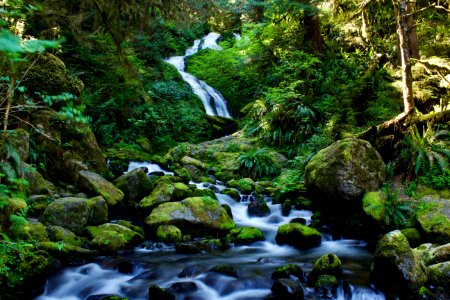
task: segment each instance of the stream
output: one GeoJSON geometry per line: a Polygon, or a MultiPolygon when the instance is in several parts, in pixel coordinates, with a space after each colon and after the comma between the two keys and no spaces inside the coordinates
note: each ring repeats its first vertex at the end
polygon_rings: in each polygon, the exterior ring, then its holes
{"type": "MultiPolygon", "coordinates": [[[[322,242],[319,247],[306,250],[299,250],[289,246],[280,246],[275,243],[275,237],[278,226],[287,223],[294,218],[304,218],[308,225],[311,221],[312,212],[304,210],[292,210],[287,217],[281,214],[281,205],[271,203],[270,197],[266,199],[272,212],[268,217],[248,217],[247,212],[248,196],[241,197],[241,202],[237,202],[228,196],[216,193],[220,203],[230,205],[236,226],[253,226],[261,228],[267,240],[247,246],[235,246],[225,250],[218,249],[198,254],[177,254],[174,246],[146,241],[130,254],[119,256],[98,258],[97,262],[75,267],[65,268],[47,280],[45,291],[37,300],[59,300],[100,299],[99,295],[117,295],[135,300],[148,299],[148,291],[150,286],[154,284],[166,289],[176,283],[185,282],[195,282],[196,290],[177,294],[176,300],[216,300],[262,299],[271,294],[270,289],[273,283],[270,275],[277,267],[292,263],[298,264],[306,272],[310,272],[315,261],[324,254],[334,253],[342,260],[343,280],[349,283],[345,293],[341,283],[337,299],[385,299],[383,294],[370,287],[369,276],[372,254],[366,250],[366,242],[359,240],[332,240],[330,236],[323,234],[322,242]],[[208,271],[213,267],[218,265],[233,266],[237,271],[237,278],[208,271]]],[[[158,165],[142,163],[131,163],[129,170],[138,167],[147,167],[147,171],[153,170],[162,171],[158,165]]],[[[220,184],[196,183],[199,188],[211,188],[218,191],[226,187],[220,184]]],[[[312,288],[305,288],[305,299],[318,299],[312,288]]]]}

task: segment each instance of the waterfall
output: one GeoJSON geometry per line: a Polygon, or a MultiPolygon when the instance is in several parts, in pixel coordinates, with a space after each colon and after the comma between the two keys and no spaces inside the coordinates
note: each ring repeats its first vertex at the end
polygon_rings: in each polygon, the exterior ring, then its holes
{"type": "Polygon", "coordinates": [[[186,72],[185,71],[185,58],[194,54],[203,49],[223,50],[217,43],[217,40],[220,36],[220,34],[212,32],[201,39],[195,41],[193,46],[188,49],[187,50],[184,56],[174,56],[164,60],[166,62],[174,66],[178,70],[184,81],[190,85],[193,91],[201,100],[205,108],[206,114],[213,116],[220,116],[230,118],[232,117],[228,110],[226,101],[220,92],[194,76],[186,72]]]}

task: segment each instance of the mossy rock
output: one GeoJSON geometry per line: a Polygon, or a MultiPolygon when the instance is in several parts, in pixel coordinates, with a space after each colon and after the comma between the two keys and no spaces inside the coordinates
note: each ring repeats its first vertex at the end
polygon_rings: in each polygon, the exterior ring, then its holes
{"type": "Polygon", "coordinates": [[[61,242],[65,244],[70,244],[74,246],[81,247],[83,240],[80,238],[71,231],[62,227],[50,225],[46,227],[47,233],[50,241],[55,242],[61,242]]]}
{"type": "Polygon", "coordinates": [[[41,223],[33,220],[27,220],[27,223],[13,223],[10,228],[11,236],[16,240],[29,241],[44,242],[49,240],[45,226],[41,223]]]}
{"type": "Polygon", "coordinates": [[[154,284],[150,286],[149,291],[149,299],[168,300],[174,300],[176,299],[175,294],[170,291],[170,290],[162,288],[154,284]]]}
{"type": "Polygon", "coordinates": [[[440,263],[431,265],[427,267],[428,276],[428,280],[430,284],[436,287],[441,287],[448,291],[450,291],[450,261],[440,263]]]}
{"type": "Polygon", "coordinates": [[[204,171],[208,169],[208,165],[203,162],[199,160],[188,156],[183,156],[180,161],[182,165],[190,165],[194,166],[199,169],[204,171]]]}
{"type": "Polygon", "coordinates": [[[28,198],[28,203],[27,216],[36,218],[40,218],[43,213],[49,204],[53,202],[54,200],[51,196],[47,195],[33,195],[28,198]]]}
{"type": "Polygon", "coordinates": [[[56,225],[70,230],[77,234],[81,234],[84,227],[90,224],[95,225],[107,222],[108,210],[105,200],[101,197],[97,197],[89,199],[69,197],[59,199],[51,203],[44,212],[41,219],[42,222],[47,225],[56,225]]]}
{"type": "Polygon", "coordinates": [[[230,241],[230,242],[235,244],[238,245],[249,245],[255,242],[260,241],[264,241],[265,239],[263,234],[260,229],[259,229],[255,227],[239,227],[241,228],[236,228],[230,231],[227,237],[230,241]]]}
{"type": "Polygon", "coordinates": [[[124,226],[110,223],[108,223],[98,226],[90,226],[86,227],[85,232],[90,239],[91,239],[90,243],[91,247],[100,251],[104,253],[113,253],[122,250],[132,249],[135,246],[142,241],[143,241],[144,237],[138,233],[124,226]]]}
{"type": "Polygon", "coordinates": [[[294,247],[300,249],[310,248],[318,246],[321,244],[321,234],[316,229],[305,226],[298,223],[288,223],[280,226],[277,231],[276,240],[277,244],[282,245],[286,244],[294,247]]]}
{"type": "Polygon", "coordinates": [[[161,204],[153,210],[149,216],[144,221],[152,231],[157,229],[161,225],[174,225],[183,229],[183,234],[191,234],[195,236],[202,236],[210,234],[217,235],[223,235],[230,230],[235,228],[235,224],[219,202],[209,197],[191,197],[179,202],[170,202],[161,204]]]}
{"type": "Polygon", "coordinates": [[[217,200],[217,198],[216,194],[213,190],[206,188],[208,189],[200,189],[195,187],[190,193],[189,197],[209,197],[214,199],[217,200]]]}
{"type": "Polygon", "coordinates": [[[222,190],[221,189],[220,193],[223,194],[230,196],[232,198],[238,202],[239,202],[241,197],[239,192],[235,189],[231,188],[226,188],[222,190]]]}
{"type": "Polygon", "coordinates": [[[430,241],[442,244],[450,242],[450,201],[445,199],[436,199],[433,197],[425,197],[420,200],[420,202],[416,210],[416,218],[419,224],[421,229],[430,241]]]}
{"type": "Polygon", "coordinates": [[[238,272],[235,267],[234,267],[230,265],[217,265],[210,269],[209,271],[232,277],[238,278],[238,272]]]}
{"type": "Polygon", "coordinates": [[[174,170],[174,174],[182,179],[184,183],[189,183],[193,178],[190,173],[186,168],[178,168],[174,170]]]}
{"type": "Polygon", "coordinates": [[[76,181],[79,171],[85,170],[95,172],[101,174],[108,174],[108,168],[102,152],[92,131],[88,125],[79,123],[73,124],[64,116],[55,111],[49,110],[40,110],[33,114],[31,122],[44,133],[33,133],[31,137],[40,148],[43,155],[46,155],[47,159],[51,157],[51,163],[46,164],[46,177],[52,178],[56,181],[65,181],[72,184],[76,181]],[[51,135],[52,139],[46,137],[51,135]]]}
{"type": "Polygon", "coordinates": [[[114,185],[124,193],[125,201],[138,202],[144,197],[149,195],[153,188],[152,182],[147,175],[145,171],[140,168],[136,169],[126,173],[114,180],[114,185]]]}
{"type": "Polygon", "coordinates": [[[323,275],[329,275],[335,277],[341,276],[342,272],[342,267],[341,269],[342,264],[340,260],[337,255],[333,254],[325,254],[318,259],[314,264],[313,268],[310,275],[308,279],[309,284],[313,286],[316,285],[318,278],[323,275]]]}
{"type": "Polygon", "coordinates": [[[386,202],[385,198],[380,191],[371,191],[373,192],[368,192],[364,194],[363,200],[363,209],[366,215],[373,220],[376,224],[384,226],[385,222],[385,202],[386,202]]]}
{"type": "Polygon", "coordinates": [[[77,78],[68,74],[65,64],[57,57],[50,53],[45,53],[38,56],[36,60],[28,72],[26,80],[24,83],[28,90],[28,93],[32,94],[35,92],[45,93],[49,95],[58,95],[64,92],[73,94],[79,97],[84,87],[83,82],[77,78]]]}
{"type": "Polygon", "coordinates": [[[450,261],[450,243],[445,244],[437,246],[433,246],[432,244],[424,244],[412,250],[420,257],[422,262],[427,266],[434,264],[450,261]]]}
{"type": "Polygon", "coordinates": [[[156,239],[161,242],[172,243],[180,242],[182,239],[182,233],[179,228],[173,225],[161,225],[157,228],[156,233],[156,239]]]}
{"type": "Polygon", "coordinates": [[[250,201],[247,207],[247,213],[249,216],[264,217],[270,215],[271,210],[270,209],[263,197],[264,196],[258,195],[252,195],[248,197],[250,197],[250,201]]]}
{"type": "Polygon", "coordinates": [[[407,238],[409,243],[412,248],[416,247],[420,245],[422,240],[422,237],[419,231],[415,228],[406,228],[399,231],[407,238]]]}
{"type": "Polygon", "coordinates": [[[319,151],[308,163],[305,169],[305,181],[308,191],[314,194],[318,199],[322,199],[328,202],[333,207],[339,206],[334,203],[335,201],[354,202],[360,201],[363,196],[366,192],[378,190],[381,185],[384,181],[386,176],[386,170],[385,165],[380,155],[367,141],[352,138],[348,138],[337,142],[326,148],[319,151]]]}
{"type": "Polygon", "coordinates": [[[95,196],[100,195],[105,199],[108,206],[114,206],[121,202],[124,197],[124,193],[119,189],[115,187],[112,183],[108,181],[98,174],[93,172],[85,171],[80,171],[77,180],[76,184],[80,189],[86,193],[91,196],[95,196]]]}
{"type": "Polygon", "coordinates": [[[301,267],[295,264],[289,264],[287,265],[282,266],[278,267],[272,274],[271,277],[274,281],[275,280],[283,278],[291,278],[291,276],[293,276],[297,278],[302,281],[304,278],[305,274],[301,267]]]}
{"type": "Polygon", "coordinates": [[[64,264],[82,264],[86,263],[99,253],[93,250],[82,248],[81,246],[77,246],[70,243],[65,243],[60,241],[58,242],[42,242],[37,245],[37,248],[44,250],[49,253],[52,257],[56,258],[64,264]]]}
{"type": "Polygon", "coordinates": [[[124,220],[120,220],[116,222],[118,223],[116,224],[121,225],[130,229],[134,231],[143,236],[144,236],[144,231],[141,227],[134,225],[128,221],[124,220]]]}
{"type": "Polygon", "coordinates": [[[242,193],[247,194],[249,194],[254,191],[256,186],[254,181],[250,178],[242,178],[244,179],[234,180],[228,181],[227,185],[231,187],[239,189],[242,193]]]}
{"type": "Polygon", "coordinates": [[[371,280],[375,283],[376,287],[390,295],[396,295],[400,297],[409,297],[416,294],[420,286],[426,282],[427,278],[426,273],[421,262],[414,254],[410,246],[406,237],[398,230],[385,234],[378,243],[375,251],[371,274],[371,280]]]}
{"type": "Polygon", "coordinates": [[[304,289],[300,281],[287,278],[276,279],[271,288],[273,294],[275,299],[282,299],[289,300],[304,299],[304,289]]]}
{"type": "Polygon", "coordinates": [[[214,178],[203,176],[202,176],[198,178],[198,182],[208,183],[215,184],[216,180],[212,179],[214,178]]]}
{"type": "Polygon", "coordinates": [[[333,299],[337,298],[337,292],[339,285],[338,281],[336,277],[331,275],[321,275],[318,279],[314,286],[314,291],[319,295],[320,299],[333,299]]]}
{"type": "Polygon", "coordinates": [[[151,193],[151,194],[144,198],[138,203],[140,207],[147,210],[151,210],[160,204],[171,201],[175,201],[175,187],[174,183],[165,181],[166,180],[160,180],[157,185],[151,193]]]}

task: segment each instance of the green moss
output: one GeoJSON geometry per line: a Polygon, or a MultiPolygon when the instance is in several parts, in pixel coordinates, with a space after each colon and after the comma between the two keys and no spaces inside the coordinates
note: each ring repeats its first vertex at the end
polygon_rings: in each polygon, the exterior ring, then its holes
{"type": "Polygon", "coordinates": [[[238,245],[248,245],[258,241],[262,241],[265,240],[264,236],[260,229],[253,227],[242,227],[231,230],[227,236],[227,237],[230,241],[230,242],[234,243],[238,245]]]}
{"type": "Polygon", "coordinates": [[[416,209],[416,218],[420,225],[422,230],[427,234],[431,241],[441,243],[446,243],[450,242],[450,202],[447,200],[435,200],[425,199],[421,201],[416,209]]]}
{"type": "Polygon", "coordinates": [[[82,243],[82,240],[72,232],[71,231],[66,229],[59,226],[47,226],[47,232],[50,240],[54,242],[63,242],[64,244],[68,244],[80,247],[82,243]]]}
{"type": "Polygon", "coordinates": [[[277,231],[276,240],[277,244],[287,244],[301,249],[314,247],[320,245],[321,241],[321,236],[320,232],[313,228],[308,227],[301,224],[295,223],[288,223],[280,226],[277,231]]]}
{"type": "Polygon", "coordinates": [[[230,197],[239,202],[241,197],[239,193],[236,189],[231,188],[227,188],[220,191],[222,192],[219,193],[224,194],[230,196],[230,197]]]}
{"type": "Polygon", "coordinates": [[[236,269],[232,266],[228,265],[217,265],[219,266],[215,266],[209,271],[232,277],[238,277],[238,273],[236,269]]]}
{"type": "Polygon", "coordinates": [[[427,271],[428,269],[428,272],[429,282],[433,285],[437,287],[443,287],[446,291],[450,290],[450,261],[440,263],[428,266],[427,271]]]}
{"type": "Polygon", "coordinates": [[[377,191],[377,192],[366,192],[363,198],[363,208],[364,212],[376,222],[379,224],[383,224],[384,222],[385,206],[385,200],[381,193],[382,192],[377,191]]]}
{"type": "Polygon", "coordinates": [[[150,195],[141,200],[139,204],[141,208],[148,209],[150,210],[162,203],[168,202],[174,200],[175,184],[161,180],[153,191],[150,195]]]}
{"type": "Polygon", "coordinates": [[[402,229],[401,232],[408,240],[409,243],[411,247],[415,247],[421,244],[422,237],[419,231],[415,228],[405,228],[407,229],[402,229]]]}
{"type": "Polygon", "coordinates": [[[275,280],[283,278],[291,278],[291,276],[294,276],[301,280],[303,279],[304,275],[304,273],[300,266],[293,264],[289,264],[287,265],[282,266],[278,267],[272,274],[271,277],[274,281],[275,280]]]}
{"type": "Polygon", "coordinates": [[[158,241],[172,243],[180,242],[182,239],[182,234],[179,228],[173,225],[160,225],[157,229],[156,234],[156,238],[158,241]]]}
{"type": "Polygon", "coordinates": [[[127,221],[123,220],[120,220],[116,223],[119,225],[121,225],[130,229],[134,231],[143,236],[144,236],[144,231],[141,227],[134,225],[127,221]]]}
{"type": "Polygon", "coordinates": [[[84,229],[86,233],[91,240],[90,244],[94,248],[107,253],[115,252],[121,250],[130,249],[143,240],[143,236],[136,232],[124,226],[116,224],[107,223],[99,226],[89,226],[84,229]]]}
{"type": "Polygon", "coordinates": [[[80,171],[77,181],[77,185],[80,189],[93,196],[101,195],[107,202],[108,206],[112,206],[116,205],[123,200],[124,194],[121,190],[117,188],[110,182],[106,180],[101,176],[93,172],[85,171],[80,171]]]}
{"type": "Polygon", "coordinates": [[[244,179],[234,180],[234,179],[228,182],[228,185],[231,187],[239,189],[242,193],[248,194],[254,191],[255,189],[255,182],[250,178],[242,178],[244,179]]]}

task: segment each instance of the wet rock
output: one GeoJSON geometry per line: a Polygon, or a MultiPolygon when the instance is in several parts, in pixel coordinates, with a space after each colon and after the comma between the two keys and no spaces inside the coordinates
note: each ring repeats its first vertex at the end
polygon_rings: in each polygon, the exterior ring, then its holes
{"type": "Polygon", "coordinates": [[[108,206],[112,206],[116,205],[122,201],[124,197],[123,192],[117,188],[111,183],[98,174],[93,172],[85,171],[79,171],[76,186],[89,195],[94,196],[100,195],[105,199],[108,206]]]}
{"type": "Polygon", "coordinates": [[[179,228],[173,225],[161,225],[157,228],[156,235],[156,239],[161,242],[172,243],[180,242],[182,239],[182,234],[179,228]]]}
{"type": "Polygon", "coordinates": [[[438,246],[433,246],[432,244],[428,244],[422,245],[414,250],[415,252],[418,251],[422,252],[421,257],[422,260],[426,266],[443,262],[450,261],[450,243],[447,244],[438,246]],[[420,249],[423,248],[425,249],[420,249]]]}
{"type": "Polygon", "coordinates": [[[422,239],[422,237],[419,231],[415,228],[406,228],[401,230],[401,233],[407,238],[409,243],[412,248],[418,247],[421,243],[422,239]]]}
{"type": "Polygon", "coordinates": [[[425,271],[422,265],[415,255],[410,247],[407,238],[397,230],[387,234],[378,242],[374,256],[371,274],[371,279],[379,289],[390,295],[397,295],[406,298],[416,294],[419,287],[425,283],[427,279],[425,271]]]}
{"type": "Polygon", "coordinates": [[[188,243],[178,243],[175,245],[176,253],[183,254],[197,254],[202,252],[201,246],[200,248],[198,244],[188,243]]]}
{"type": "Polygon", "coordinates": [[[367,141],[351,138],[339,141],[320,151],[310,160],[305,169],[305,181],[308,191],[316,195],[317,199],[321,199],[334,208],[341,206],[342,203],[356,203],[360,201],[365,192],[376,191],[384,181],[386,176],[386,172],[385,165],[380,155],[367,141]]]}
{"type": "Polygon", "coordinates": [[[219,266],[215,266],[208,271],[213,272],[228,276],[238,278],[238,273],[234,266],[227,265],[217,265],[219,266]]]}
{"type": "Polygon", "coordinates": [[[178,276],[180,278],[194,277],[198,275],[203,273],[203,270],[201,266],[196,265],[192,265],[192,266],[185,267],[182,271],[178,276]]]}
{"type": "Polygon", "coordinates": [[[175,300],[176,298],[173,292],[169,290],[165,289],[162,288],[156,285],[151,285],[149,289],[149,294],[148,299],[151,300],[157,299],[160,300],[175,300]]]}
{"type": "Polygon", "coordinates": [[[149,195],[152,190],[152,184],[145,171],[144,172],[140,167],[117,178],[114,182],[115,186],[124,192],[124,196],[127,201],[138,202],[143,198],[148,195],[149,195]]]}
{"type": "Polygon", "coordinates": [[[194,282],[176,282],[169,287],[169,290],[174,292],[175,293],[187,293],[196,291],[198,288],[197,289],[197,284],[194,282]]]}
{"type": "Polygon", "coordinates": [[[105,200],[101,197],[97,197],[89,199],[68,197],[70,198],[62,198],[53,202],[47,207],[42,216],[41,220],[44,224],[60,226],[70,230],[77,234],[81,234],[84,227],[91,224],[94,225],[107,222],[108,209],[105,200]]]}
{"type": "Polygon", "coordinates": [[[282,245],[287,244],[295,247],[299,249],[312,248],[320,245],[321,241],[321,235],[316,229],[312,228],[296,223],[288,223],[280,226],[277,231],[276,240],[277,244],[282,245]]]}
{"type": "Polygon", "coordinates": [[[181,158],[181,164],[186,165],[190,165],[194,166],[199,169],[204,171],[205,170],[209,169],[208,168],[207,164],[206,164],[199,160],[188,156],[185,156],[181,158]]]}
{"type": "Polygon", "coordinates": [[[179,202],[172,202],[164,203],[155,208],[145,220],[145,222],[150,230],[155,230],[161,225],[174,225],[183,229],[183,234],[191,234],[194,236],[204,236],[210,234],[225,234],[230,230],[235,228],[236,225],[219,202],[209,197],[192,197],[179,202]]]}
{"type": "Polygon", "coordinates": [[[275,297],[274,299],[293,300],[300,300],[304,299],[304,291],[303,287],[299,281],[285,278],[281,278],[276,280],[271,288],[271,290],[275,297]]]}
{"type": "Polygon", "coordinates": [[[305,274],[301,268],[300,266],[293,264],[283,266],[279,267],[272,273],[271,278],[274,280],[285,278],[303,281],[305,274]]]}
{"type": "Polygon", "coordinates": [[[450,201],[447,199],[438,199],[439,196],[436,197],[432,196],[426,196],[421,199],[416,211],[416,217],[421,229],[430,241],[441,244],[450,243],[450,201]]]}
{"type": "Polygon", "coordinates": [[[227,185],[230,187],[235,188],[236,188],[242,192],[243,194],[247,194],[248,195],[250,194],[254,191],[256,186],[254,181],[250,178],[242,178],[244,179],[235,180],[235,179],[228,181],[227,185]]]}
{"type": "Polygon", "coordinates": [[[337,291],[339,286],[338,281],[335,276],[327,275],[321,275],[315,284],[314,289],[321,299],[336,299],[337,297],[337,291]]]}
{"type": "Polygon", "coordinates": [[[133,280],[155,280],[161,277],[163,272],[160,271],[162,270],[156,269],[152,270],[144,271],[132,279],[133,280]]]}
{"type": "Polygon", "coordinates": [[[219,192],[222,194],[228,195],[229,196],[238,202],[239,202],[241,197],[239,193],[236,189],[230,188],[226,188],[219,192]]]}
{"type": "Polygon", "coordinates": [[[306,225],[307,222],[306,219],[302,218],[294,218],[292,219],[291,219],[290,223],[300,223],[298,224],[306,225]]]}
{"type": "Polygon", "coordinates": [[[262,196],[257,195],[255,196],[251,196],[250,199],[250,203],[248,204],[247,211],[248,215],[251,216],[262,217],[270,215],[270,209],[266,202],[265,201],[262,196]]]}
{"type": "Polygon", "coordinates": [[[320,257],[315,263],[308,279],[309,284],[313,286],[315,285],[319,277],[323,275],[329,275],[333,276],[338,277],[342,274],[341,263],[340,259],[334,254],[327,254],[320,257]]]}
{"type": "Polygon", "coordinates": [[[259,229],[255,227],[242,227],[231,230],[227,236],[230,242],[235,244],[236,245],[249,245],[255,242],[260,241],[264,241],[265,239],[263,234],[260,229],[259,229]]]}
{"type": "Polygon", "coordinates": [[[450,261],[446,261],[446,262],[439,263],[431,265],[430,265],[426,268],[428,273],[428,281],[431,285],[444,288],[444,290],[450,291],[450,261]]]}
{"type": "Polygon", "coordinates": [[[108,223],[98,226],[90,226],[86,227],[85,232],[90,239],[91,239],[90,244],[93,248],[105,253],[112,253],[116,252],[120,250],[124,250],[131,249],[142,241],[143,241],[144,237],[136,232],[124,226],[110,223],[108,223]]]}
{"type": "Polygon", "coordinates": [[[66,244],[69,244],[80,247],[82,244],[82,239],[77,236],[71,231],[62,227],[50,225],[46,227],[47,233],[50,241],[57,242],[62,242],[66,244]]]}

